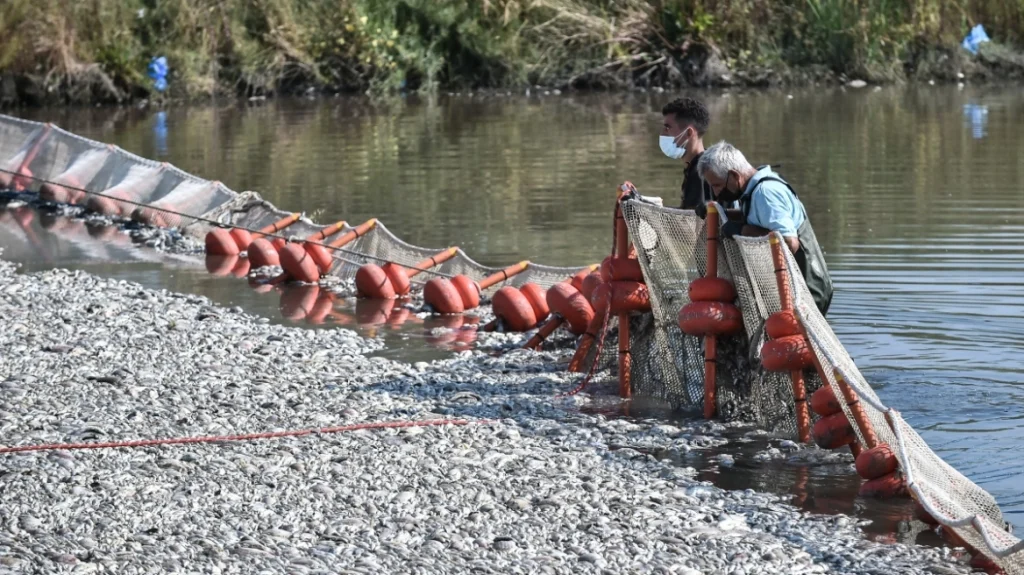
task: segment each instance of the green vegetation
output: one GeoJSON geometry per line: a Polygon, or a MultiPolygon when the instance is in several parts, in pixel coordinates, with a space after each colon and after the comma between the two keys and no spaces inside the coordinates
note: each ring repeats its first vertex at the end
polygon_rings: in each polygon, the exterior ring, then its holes
{"type": "Polygon", "coordinates": [[[747,83],[766,83],[781,70],[808,68],[878,81],[893,80],[912,74],[927,52],[959,55],[957,46],[970,27],[979,21],[999,44],[1015,47],[1024,41],[1024,0],[79,0],[5,0],[0,3],[0,74],[8,85],[0,97],[9,99],[13,80],[20,100],[44,100],[55,95],[71,101],[116,100],[150,95],[145,66],[156,55],[168,56],[172,97],[193,98],[218,93],[252,95],[320,89],[336,91],[364,90],[497,88],[535,84],[580,87],[674,86],[718,81],[722,76],[704,73],[710,59],[720,71],[755,71],[746,78],[747,83]]]}

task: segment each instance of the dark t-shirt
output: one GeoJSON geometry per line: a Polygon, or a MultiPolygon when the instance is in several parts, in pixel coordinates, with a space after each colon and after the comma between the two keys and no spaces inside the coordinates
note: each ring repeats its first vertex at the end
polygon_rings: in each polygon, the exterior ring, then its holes
{"type": "Polygon", "coordinates": [[[697,172],[697,164],[702,155],[698,153],[686,166],[684,173],[684,179],[681,190],[682,192],[682,209],[693,209],[711,200],[713,196],[710,186],[706,185],[702,180],[697,172]]]}

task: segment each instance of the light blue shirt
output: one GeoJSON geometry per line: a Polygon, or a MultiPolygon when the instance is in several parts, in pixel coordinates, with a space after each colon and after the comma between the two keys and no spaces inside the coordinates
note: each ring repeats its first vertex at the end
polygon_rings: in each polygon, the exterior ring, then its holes
{"type": "MultiPolygon", "coordinates": [[[[783,237],[797,237],[797,231],[806,219],[806,213],[803,205],[799,199],[789,188],[779,181],[769,180],[758,186],[751,197],[751,206],[747,220],[748,224],[755,225],[773,231],[778,231],[783,237]]],[[[761,179],[769,175],[779,178],[780,176],[772,171],[770,166],[764,166],[749,181],[741,198],[745,200],[761,179]]]]}

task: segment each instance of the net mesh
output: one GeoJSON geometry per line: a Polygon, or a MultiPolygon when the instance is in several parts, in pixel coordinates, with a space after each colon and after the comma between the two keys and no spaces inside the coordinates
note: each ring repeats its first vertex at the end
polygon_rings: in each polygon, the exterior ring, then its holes
{"type": "MultiPolygon", "coordinates": [[[[0,115],[0,171],[0,186],[41,192],[44,198],[59,202],[79,204],[107,215],[125,217],[161,226],[178,228],[187,235],[202,239],[214,226],[210,221],[257,231],[290,215],[251,191],[236,193],[219,182],[198,178],[171,165],[142,158],[119,148],[77,136],[50,124],[42,124],[0,115]],[[35,179],[19,178],[18,173],[35,179]]],[[[401,240],[381,222],[368,232],[334,253],[335,262],[328,275],[350,280],[361,265],[386,261],[412,266],[444,250],[450,246],[427,247],[415,246],[401,240]]],[[[459,249],[455,257],[416,276],[412,283],[422,283],[439,274],[448,275],[463,274],[477,281],[502,269],[481,265],[459,249]]],[[[546,288],[573,275],[580,268],[554,267],[531,263],[527,270],[486,290],[484,294],[491,294],[503,285],[521,285],[530,281],[546,288]]],[[[305,239],[329,226],[302,217],[278,234],[293,239],[305,239]]],[[[356,223],[349,222],[338,233],[349,232],[356,223]]]]}
{"type": "MultiPolygon", "coordinates": [[[[1024,574],[1024,544],[1010,532],[993,497],[938,457],[898,413],[882,404],[813,302],[799,271],[787,274],[794,305],[827,379],[824,383],[813,368],[804,373],[809,394],[822,385],[830,385],[838,398],[843,396],[835,375],[839,373],[861,400],[869,422],[881,442],[890,445],[896,453],[901,471],[914,497],[938,521],[1011,574],[1024,574]]],[[[645,320],[632,323],[631,345],[634,361],[631,372],[635,394],[663,398],[677,405],[698,407],[703,405],[703,357],[700,339],[683,334],[677,324],[677,312],[688,303],[688,284],[705,273],[706,224],[694,212],[661,207],[637,200],[628,200],[622,207],[650,292],[653,313],[645,320]]],[[[769,239],[739,237],[721,242],[719,276],[733,280],[744,319],[745,333],[718,344],[718,413],[721,418],[751,420],[766,429],[792,437],[797,432],[791,379],[787,376],[762,369],[759,351],[765,340],[764,321],[781,307],[769,239]]],[[[791,252],[784,250],[789,271],[799,269],[791,252]]],[[[863,445],[864,431],[854,423],[854,428],[863,445]]],[[[849,420],[855,422],[845,402],[841,402],[849,420]]]]}

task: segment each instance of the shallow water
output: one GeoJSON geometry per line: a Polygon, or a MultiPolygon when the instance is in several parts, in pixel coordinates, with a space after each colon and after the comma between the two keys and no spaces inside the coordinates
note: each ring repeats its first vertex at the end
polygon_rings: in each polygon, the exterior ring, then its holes
{"type": "MultiPolygon", "coordinates": [[[[727,139],[742,149],[755,164],[775,163],[802,195],[838,287],[828,320],[884,402],[900,411],[940,456],[995,496],[1018,532],[1024,526],[1024,248],[1024,147],[1017,136],[1024,121],[1024,96],[1019,89],[923,88],[793,93],[705,94],[714,121],[705,141],[727,139]]],[[[612,201],[616,184],[629,179],[646,195],[661,195],[670,206],[678,203],[681,167],[662,156],[656,144],[665,94],[561,96],[536,94],[530,97],[441,96],[434,100],[410,98],[382,105],[347,99],[151,110],[39,110],[23,114],[225,183],[235,190],[253,189],[283,209],[305,210],[319,221],[380,219],[406,241],[427,246],[459,245],[482,264],[503,265],[525,258],[552,265],[579,265],[601,260],[610,250],[612,201]]],[[[154,287],[201,293],[224,305],[239,305],[285,322],[281,307],[291,296],[240,289],[240,279],[210,276],[201,262],[157,260],[118,264],[140,250],[95,240],[88,249],[49,239],[39,222],[33,223],[52,248],[48,261],[11,219],[0,225],[6,255],[36,269],[59,265],[130,279],[154,287]]],[[[388,336],[390,355],[415,361],[448,352],[424,336],[430,326],[373,327],[388,336]]],[[[769,484],[796,471],[732,469],[715,480],[738,487],[769,484]]]]}

